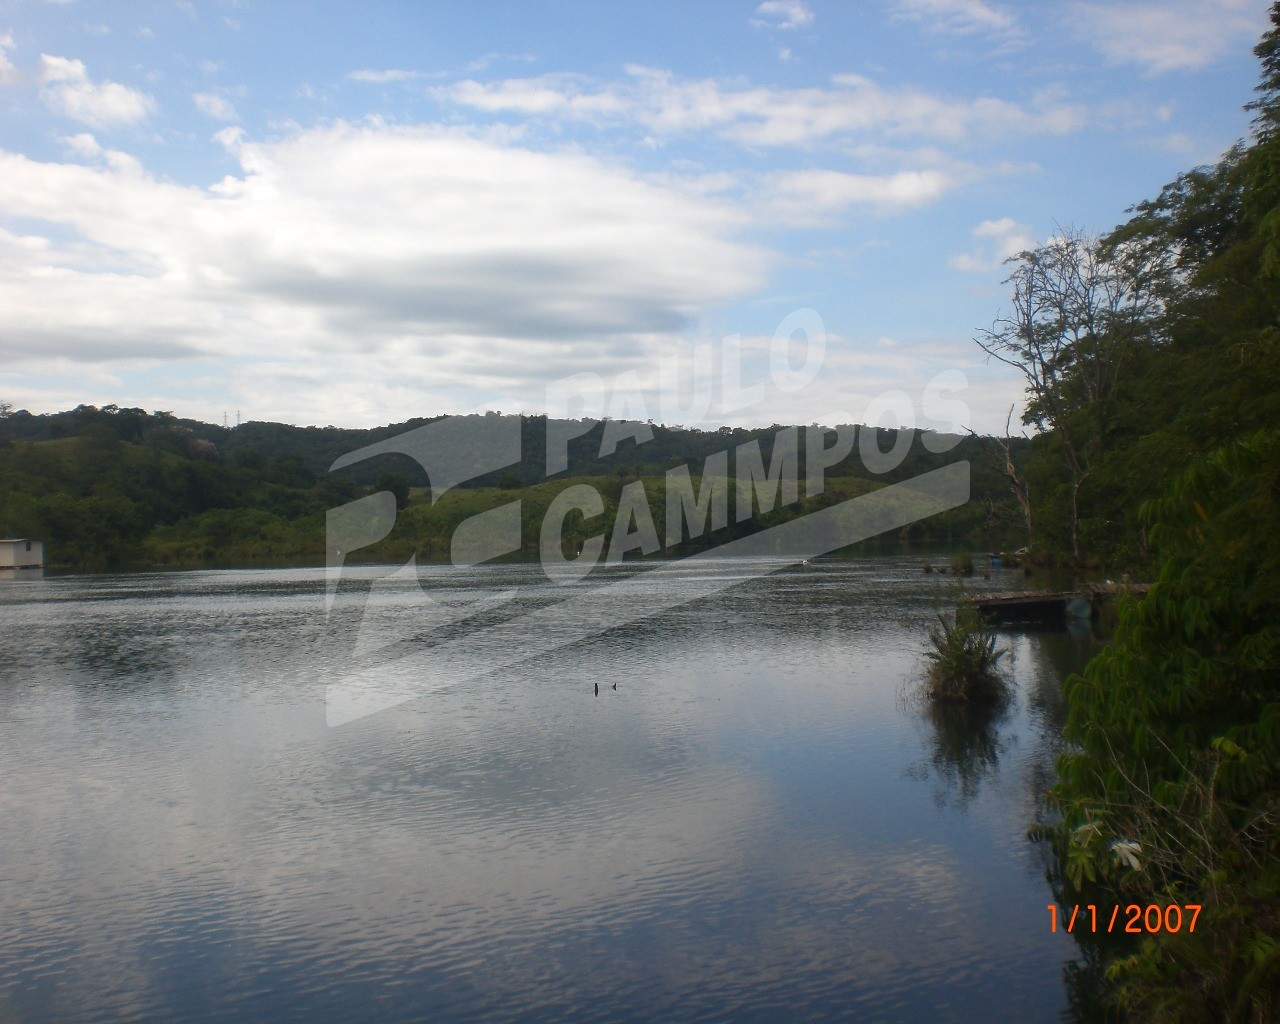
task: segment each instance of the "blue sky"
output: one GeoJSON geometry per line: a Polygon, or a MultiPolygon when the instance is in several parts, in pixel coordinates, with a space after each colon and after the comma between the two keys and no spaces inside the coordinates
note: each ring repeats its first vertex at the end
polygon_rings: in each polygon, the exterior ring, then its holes
{"type": "Polygon", "coordinates": [[[1104,232],[1183,169],[1214,160],[1249,129],[1245,104],[1258,77],[1251,48],[1266,25],[1265,0],[1013,4],[987,0],[601,4],[154,2],[7,0],[0,16],[0,398],[35,411],[114,402],[214,420],[229,416],[351,426],[483,407],[540,413],[566,377],[579,381],[583,409],[691,423],[906,421],[999,430],[1022,389],[1012,370],[986,365],[971,338],[1004,304],[1002,259],[1068,225],[1104,232]],[[768,350],[779,324],[800,309],[814,310],[826,331],[821,368],[804,388],[771,384],[768,350]],[[942,374],[964,409],[931,419],[927,392],[942,374]],[[726,394],[727,337],[741,354],[739,399],[726,394]],[[662,380],[684,380],[678,402],[662,380]]]}

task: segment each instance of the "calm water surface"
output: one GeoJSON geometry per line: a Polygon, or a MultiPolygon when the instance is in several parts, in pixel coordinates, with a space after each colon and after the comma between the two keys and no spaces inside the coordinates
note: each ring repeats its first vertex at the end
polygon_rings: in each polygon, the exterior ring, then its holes
{"type": "MultiPolygon", "coordinates": [[[[356,649],[368,584],[341,589],[326,621],[324,572],[301,569],[48,578],[0,586],[0,1020],[662,1020],[1053,1021],[1067,1019],[1063,969],[1077,952],[1069,936],[1049,934],[1043,852],[1023,838],[1049,778],[1062,713],[1059,680],[1087,660],[1092,642],[1058,633],[1004,635],[1018,700],[1005,718],[975,725],[928,713],[910,694],[923,669],[924,632],[953,584],[919,572],[923,557],[890,556],[785,569],[759,579],[760,566],[729,563],[688,569],[735,584],[724,592],[522,661],[546,637],[521,635],[520,614],[560,599],[535,565],[421,569],[434,613],[415,612],[416,581],[380,583],[356,649]],[[372,648],[422,684],[419,698],[336,728],[326,724],[326,688],[372,648]],[[502,668],[432,674],[430,653],[473,603],[498,594],[502,668]]],[[[633,602],[661,607],[677,584],[626,566],[633,602]]]]}

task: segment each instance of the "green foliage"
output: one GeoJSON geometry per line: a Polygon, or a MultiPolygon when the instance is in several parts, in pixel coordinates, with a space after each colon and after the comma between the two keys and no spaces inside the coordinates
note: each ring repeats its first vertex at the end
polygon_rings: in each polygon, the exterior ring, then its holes
{"type": "MultiPolygon", "coordinates": [[[[1065,440],[1087,456],[1087,471],[1077,483],[1080,550],[1103,559],[1111,568],[1153,569],[1152,548],[1137,509],[1161,494],[1167,482],[1214,447],[1280,423],[1280,221],[1280,7],[1272,6],[1273,25],[1256,50],[1263,63],[1253,143],[1234,146],[1216,166],[1193,168],[1165,187],[1156,198],[1135,205],[1130,219],[1101,241],[1100,254],[1132,275],[1155,299],[1125,351],[1121,374],[1103,403],[1062,418],[1067,431],[1055,430],[1034,437],[1026,458],[1040,543],[1069,550],[1073,475],[1066,470],[1065,440]]],[[[1090,385],[1080,366],[1068,365],[1059,386],[1065,396],[1087,393],[1090,385]]]]}
{"type": "Polygon", "coordinates": [[[53,440],[11,442],[0,447],[0,531],[45,539],[50,565],[94,569],[126,564],[167,564],[286,557],[313,558],[323,555],[323,522],[315,516],[361,492],[345,482],[332,479],[319,482],[292,460],[261,458],[255,467],[223,460],[215,445],[174,424],[170,417],[126,410],[115,412],[77,410],[84,434],[53,440]],[[289,524],[290,539],[263,536],[251,515],[236,517],[232,512],[255,513],[289,524]]]}
{"type": "MultiPolygon", "coordinates": [[[[1121,604],[1118,627],[1108,648],[1066,686],[1069,712],[1054,794],[1063,816],[1053,836],[1066,882],[1089,893],[1089,900],[1204,906],[1196,931],[1150,937],[1106,968],[1110,996],[1131,1018],[1144,1021],[1266,1021],[1280,1018],[1280,513],[1280,114],[1280,7],[1271,6],[1272,27],[1256,50],[1264,65],[1253,142],[1234,147],[1217,166],[1184,173],[1102,243],[1110,253],[1158,268],[1161,305],[1123,385],[1115,390],[1079,495],[1080,537],[1115,564],[1145,565],[1158,575],[1146,598],[1121,604]]],[[[1032,443],[1027,466],[1042,538],[1061,544],[1069,511],[1058,436],[1046,433],[1032,443]]]]}
{"type": "MultiPolygon", "coordinates": [[[[544,482],[546,417],[528,417],[522,420],[524,461],[451,490],[432,506],[421,467],[403,455],[379,456],[332,475],[327,469],[338,456],[431,421],[415,420],[366,431],[249,422],[233,430],[139,409],[81,406],[68,412],[38,417],[21,410],[0,418],[0,532],[43,538],[54,567],[96,568],[124,565],[235,564],[265,560],[319,561],[324,557],[323,513],[373,489],[392,491],[400,514],[390,538],[359,553],[366,559],[449,558],[452,529],[471,515],[518,498],[521,502],[525,554],[536,553],[541,519],[553,497],[577,478],[598,487],[611,518],[626,482],[642,479],[657,523],[664,523],[666,467],[688,464],[696,476],[706,456],[758,440],[767,461],[776,429],[699,431],[653,426],[654,439],[641,445],[625,441],[614,455],[600,459],[601,423],[570,443],[570,476],[544,482]],[[266,514],[269,520],[233,512],[266,514]]],[[[828,471],[823,492],[679,545],[675,553],[684,554],[751,533],[963,457],[972,462],[972,493],[996,506],[1006,490],[994,459],[976,439],[965,438],[952,451],[938,455],[916,443],[904,463],[882,478],[866,473],[854,448],[850,457],[828,471]]],[[[983,504],[974,502],[904,530],[903,539],[978,537],[985,525],[983,504]]],[[[599,534],[601,525],[571,514],[565,534],[567,545],[599,534]]]]}
{"type": "Polygon", "coordinates": [[[389,491],[394,495],[397,510],[403,510],[408,506],[410,495],[410,485],[407,477],[401,473],[383,472],[379,476],[374,486],[377,491],[389,491]]]}
{"type": "Polygon", "coordinates": [[[927,674],[929,697],[938,702],[953,702],[979,706],[999,705],[1009,697],[1008,683],[997,671],[997,664],[1007,651],[996,647],[997,637],[971,603],[961,602],[957,608],[953,623],[941,612],[928,636],[932,649],[925,653],[930,663],[927,674]]]}
{"type": "Polygon", "coordinates": [[[1201,459],[1145,510],[1153,540],[1165,560],[1159,578],[1143,601],[1125,605],[1112,644],[1066,686],[1070,709],[1056,795],[1065,816],[1060,837],[1068,876],[1077,885],[1097,881],[1145,902],[1201,903],[1206,908],[1196,934],[1148,940],[1137,955],[1114,966],[1111,974],[1123,1002],[1143,1019],[1173,1021],[1262,1019],[1280,1009],[1280,966],[1270,952],[1280,933],[1280,535],[1280,434],[1267,432],[1222,447],[1201,459]]]}

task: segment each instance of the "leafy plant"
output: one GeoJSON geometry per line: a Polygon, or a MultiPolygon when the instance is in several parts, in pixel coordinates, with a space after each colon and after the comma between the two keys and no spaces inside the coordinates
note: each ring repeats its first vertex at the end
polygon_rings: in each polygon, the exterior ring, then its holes
{"type": "Polygon", "coordinates": [[[1055,795],[1064,815],[1057,842],[1073,885],[1099,884],[1144,903],[1197,903],[1205,907],[1197,932],[1147,938],[1136,953],[1111,965],[1107,972],[1117,1001],[1141,1021],[1273,1020],[1280,1004],[1280,750],[1280,550],[1275,511],[1280,500],[1280,434],[1267,432],[1222,447],[1203,458],[1175,482],[1165,498],[1146,507],[1153,541],[1166,558],[1158,580],[1144,600],[1122,606],[1119,628],[1110,646],[1066,686],[1070,709],[1055,795]]]}
{"type": "Polygon", "coordinates": [[[927,677],[930,697],[936,701],[991,705],[1004,702],[1009,696],[1009,684],[997,671],[997,664],[1006,652],[996,647],[997,637],[972,603],[962,601],[957,608],[952,623],[941,612],[928,636],[932,649],[925,653],[930,662],[927,677]]]}

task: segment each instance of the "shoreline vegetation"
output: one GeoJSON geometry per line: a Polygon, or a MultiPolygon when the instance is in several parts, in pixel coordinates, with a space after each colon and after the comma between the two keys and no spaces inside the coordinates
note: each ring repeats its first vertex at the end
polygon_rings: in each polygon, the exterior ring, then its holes
{"type": "Polygon", "coordinates": [[[1114,635],[1082,673],[1066,680],[1067,720],[1050,799],[1060,817],[1031,834],[1050,843],[1055,856],[1049,879],[1060,906],[1202,907],[1196,928],[1154,928],[1139,937],[1074,935],[1107,1006],[1122,1020],[1179,1024],[1221,1021],[1257,1024],[1280,1019],[1280,3],[1272,4],[1269,30],[1254,51],[1262,65],[1252,138],[1231,148],[1216,166],[1191,169],[1132,211],[1132,218],[1101,239],[1067,228],[1043,246],[1010,258],[1011,309],[975,340],[986,352],[1023,372],[1029,398],[1024,422],[1040,429],[1021,460],[1010,456],[1006,476],[1038,544],[1078,565],[1089,556],[1123,567],[1136,548],[1154,581],[1145,595],[1121,600],[1114,635]]]}

